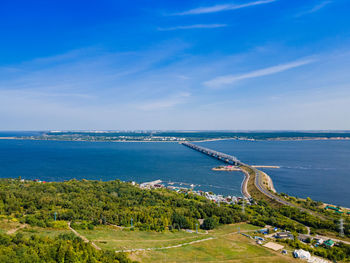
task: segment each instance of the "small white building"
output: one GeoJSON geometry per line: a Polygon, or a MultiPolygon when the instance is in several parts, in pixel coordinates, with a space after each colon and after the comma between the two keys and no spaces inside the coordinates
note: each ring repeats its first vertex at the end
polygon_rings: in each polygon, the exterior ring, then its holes
{"type": "Polygon", "coordinates": [[[311,257],[310,253],[307,251],[300,249],[298,250],[294,250],[293,255],[296,258],[304,259],[305,260],[309,260],[311,257]]]}
{"type": "Polygon", "coordinates": [[[315,242],[316,241],[318,245],[322,245],[324,241],[322,238],[314,238],[315,242]]]}

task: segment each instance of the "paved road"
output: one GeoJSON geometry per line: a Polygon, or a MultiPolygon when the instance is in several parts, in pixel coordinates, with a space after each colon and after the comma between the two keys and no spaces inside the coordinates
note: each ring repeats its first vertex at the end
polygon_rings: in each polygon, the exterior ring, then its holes
{"type": "Polygon", "coordinates": [[[258,170],[248,165],[244,165],[246,166],[253,170],[255,174],[255,181],[254,183],[258,190],[270,198],[284,205],[291,206],[299,209],[304,212],[306,212],[310,214],[323,220],[327,220],[324,216],[317,214],[307,209],[296,205],[287,201],[272,193],[265,188],[262,183],[262,173],[258,170]]]}
{"type": "Polygon", "coordinates": [[[251,196],[248,191],[247,187],[250,176],[248,172],[242,169],[241,170],[245,175],[245,177],[242,183],[241,187],[241,191],[243,195],[249,199],[251,198],[251,196]]]}
{"type": "MultiPolygon", "coordinates": [[[[259,190],[269,197],[283,204],[295,207],[303,211],[311,214],[325,220],[325,218],[310,211],[306,209],[299,207],[280,198],[279,197],[272,194],[263,187],[261,183],[261,177],[260,179],[261,174],[260,171],[256,170],[256,174],[258,174],[255,179],[255,184],[259,190]]],[[[324,236],[317,235],[314,237],[319,238],[321,238],[325,240],[331,239],[336,242],[342,242],[345,244],[346,244],[350,245],[350,242],[342,240],[324,236]]],[[[305,226],[307,229],[307,234],[310,238],[314,236],[312,236],[310,234],[310,228],[311,227],[305,226]]]]}
{"type": "Polygon", "coordinates": [[[256,176],[255,177],[255,186],[264,194],[270,198],[284,205],[296,207],[297,206],[293,204],[284,200],[277,196],[273,194],[264,187],[262,183],[262,173],[258,170],[252,167],[250,167],[254,172],[256,176]]]}

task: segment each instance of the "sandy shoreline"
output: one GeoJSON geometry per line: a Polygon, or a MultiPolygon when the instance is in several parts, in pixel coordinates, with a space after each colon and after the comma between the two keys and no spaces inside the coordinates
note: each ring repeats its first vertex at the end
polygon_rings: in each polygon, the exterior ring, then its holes
{"type": "Polygon", "coordinates": [[[277,169],[282,168],[280,166],[270,165],[251,165],[252,167],[257,168],[266,168],[277,169]]]}

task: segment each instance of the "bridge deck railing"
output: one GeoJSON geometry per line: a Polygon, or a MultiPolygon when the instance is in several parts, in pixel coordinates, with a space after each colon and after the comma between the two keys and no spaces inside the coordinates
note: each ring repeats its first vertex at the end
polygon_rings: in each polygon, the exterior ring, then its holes
{"type": "Polygon", "coordinates": [[[230,155],[213,150],[200,146],[191,143],[185,142],[181,144],[198,151],[214,157],[220,160],[222,160],[229,163],[232,162],[236,165],[242,163],[234,156],[230,155]]]}

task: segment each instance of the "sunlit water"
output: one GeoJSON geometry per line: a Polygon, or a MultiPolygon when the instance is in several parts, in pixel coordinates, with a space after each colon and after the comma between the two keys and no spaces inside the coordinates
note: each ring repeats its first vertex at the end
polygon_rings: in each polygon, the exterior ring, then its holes
{"type": "Polygon", "coordinates": [[[207,147],[230,154],[237,156],[240,160],[248,164],[267,165],[275,165],[282,167],[279,169],[262,169],[270,175],[278,192],[284,192],[294,196],[305,197],[350,207],[350,140],[314,140],[312,141],[222,141],[199,143],[207,147]]]}
{"type": "MultiPolygon", "coordinates": [[[[61,181],[73,179],[117,180],[142,182],[160,179],[165,181],[195,184],[197,189],[228,195],[241,195],[240,188],[243,176],[240,172],[231,172],[211,171],[214,166],[222,165],[219,161],[176,143],[87,142],[42,141],[22,140],[0,140],[0,177],[21,177],[27,179],[39,179],[47,181],[61,181]]],[[[217,141],[198,143],[207,147],[230,154],[249,164],[272,165],[279,165],[281,169],[264,169],[273,179],[277,191],[301,197],[310,197],[314,199],[350,207],[350,141],[260,141],[256,142],[246,141],[217,141]]]]}

